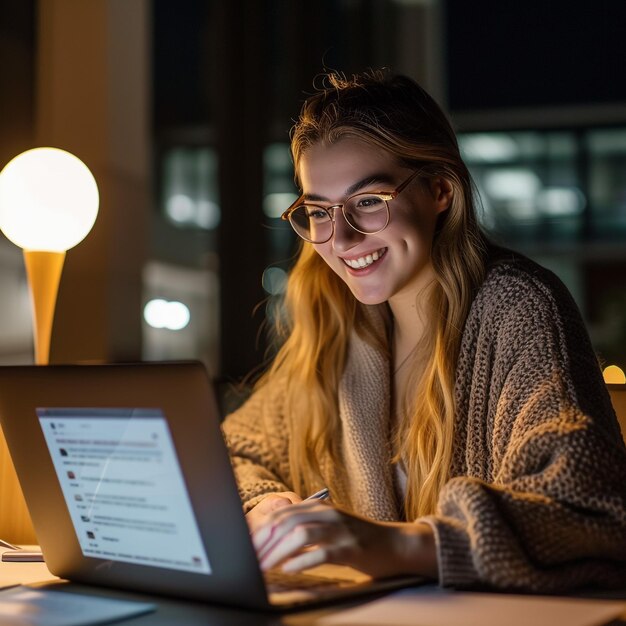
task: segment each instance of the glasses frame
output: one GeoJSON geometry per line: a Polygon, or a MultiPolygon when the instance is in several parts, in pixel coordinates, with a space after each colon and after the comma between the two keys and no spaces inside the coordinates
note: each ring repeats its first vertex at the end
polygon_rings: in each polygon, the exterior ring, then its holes
{"type": "Polygon", "coordinates": [[[303,240],[313,244],[320,244],[328,242],[334,236],[335,230],[335,213],[336,209],[340,208],[346,223],[354,230],[362,234],[371,235],[382,232],[388,225],[390,221],[390,213],[389,202],[397,197],[421,172],[421,170],[416,170],[406,179],[392,191],[377,191],[359,192],[348,197],[344,202],[326,207],[313,203],[305,202],[302,195],[281,215],[281,219],[288,221],[296,234],[303,240]],[[385,223],[383,227],[373,232],[365,232],[355,227],[350,221],[346,215],[345,210],[345,205],[352,199],[359,196],[379,196],[385,203],[387,214],[385,223]],[[328,214],[331,224],[331,231],[329,237],[320,241],[314,241],[305,237],[297,231],[290,217],[294,211],[304,205],[322,210],[328,214]]]}

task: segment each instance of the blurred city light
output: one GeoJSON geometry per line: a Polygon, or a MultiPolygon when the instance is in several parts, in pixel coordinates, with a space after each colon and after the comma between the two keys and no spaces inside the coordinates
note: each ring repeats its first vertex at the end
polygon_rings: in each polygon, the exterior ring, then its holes
{"type": "Polygon", "coordinates": [[[188,307],[183,303],[176,301],[169,301],[162,299],[153,299],[146,304],[144,308],[144,319],[148,325],[157,329],[180,330],[187,326],[190,320],[190,312],[188,307]]]}

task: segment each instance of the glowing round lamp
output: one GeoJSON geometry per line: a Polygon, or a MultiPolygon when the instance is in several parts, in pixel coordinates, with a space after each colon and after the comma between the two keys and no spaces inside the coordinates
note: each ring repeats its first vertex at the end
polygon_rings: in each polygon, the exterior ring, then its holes
{"type": "Polygon", "coordinates": [[[48,364],[51,332],[58,288],[66,251],[81,242],[91,230],[98,212],[99,196],[96,182],[90,171],[80,159],[63,150],[47,147],[29,150],[13,158],[0,173],[0,228],[9,240],[23,249],[34,312],[35,361],[39,364],[48,364]]]}
{"type": "Polygon", "coordinates": [[[603,370],[603,375],[605,383],[610,384],[626,384],[626,375],[623,370],[619,367],[614,365],[610,365],[603,370]]]}

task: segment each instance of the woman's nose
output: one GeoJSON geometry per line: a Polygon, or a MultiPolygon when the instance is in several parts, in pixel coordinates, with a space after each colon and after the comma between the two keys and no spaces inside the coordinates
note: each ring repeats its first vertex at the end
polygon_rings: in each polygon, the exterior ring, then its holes
{"type": "Polygon", "coordinates": [[[345,252],[363,240],[365,236],[353,228],[347,221],[342,211],[338,207],[334,213],[334,232],[332,242],[334,249],[340,252],[345,252]]]}

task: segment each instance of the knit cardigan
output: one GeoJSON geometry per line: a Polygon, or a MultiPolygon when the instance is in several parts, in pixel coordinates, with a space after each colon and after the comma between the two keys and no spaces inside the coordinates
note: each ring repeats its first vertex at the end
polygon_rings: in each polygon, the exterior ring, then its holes
{"type": "MultiPolygon", "coordinates": [[[[455,428],[450,478],[440,493],[436,513],[418,520],[429,524],[435,533],[441,586],[462,588],[479,587],[546,592],[563,591],[583,586],[626,586],[626,448],[582,319],[569,293],[553,273],[516,254],[507,253],[491,264],[470,309],[462,337],[455,378],[455,428]]],[[[403,520],[402,498],[393,467],[390,434],[391,365],[387,356],[355,335],[351,339],[346,366],[337,392],[341,426],[339,465],[321,459],[323,477],[336,505],[375,520],[403,520]]],[[[284,383],[263,385],[241,408],[226,418],[223,428],[246,512],[269,493],[293,490],[288,463],[289,422],[284,412],[284,383]]]]}

